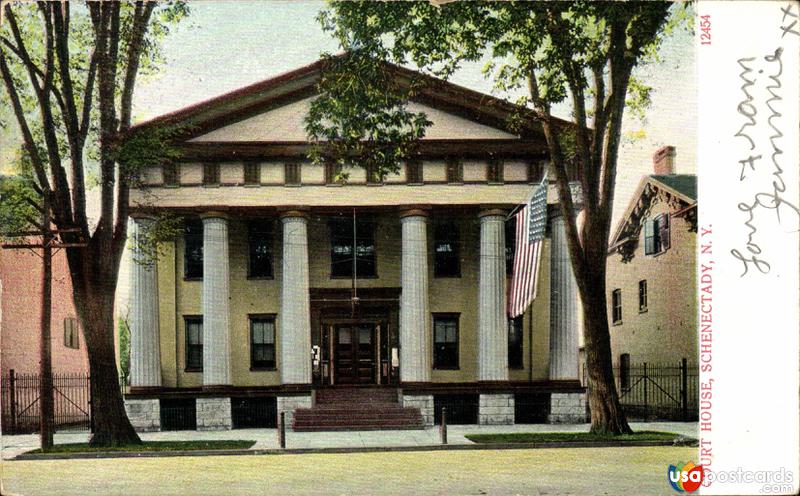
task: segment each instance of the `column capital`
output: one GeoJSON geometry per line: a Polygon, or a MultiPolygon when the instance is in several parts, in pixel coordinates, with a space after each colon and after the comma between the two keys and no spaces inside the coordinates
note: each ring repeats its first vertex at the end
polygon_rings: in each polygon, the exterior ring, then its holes
{"type": "Polygon", "coordinates": [[[421,217],[429,217],[429,209],[424,207],[415,207],[413,208],[407,208],[400,210],[399,215],[401,219],[408,217],[416,216],[421,217]]]}
{"type": "Polygon", "coordinates": [[[495,208],[484,208],[479,212],[478,217],[482,219],[487,217],[498,216],[506,217],[508,213],[505,209],[495,208]]]}
{"type": "Polygon", "coordinates": [[[308,211],[304,209],[296,208],[298,209],[290,209],[284,210],[279,212],[279,218],[282,220],[289,218],[300,218],[308,221],[309,216],[308,211]]]}
{"type": "Polygon", "coordinates": [[[229,220],[230,216],[224,212],[218,211],[206,211],[199,214],[199,217],[204,221],[208,219],[218,219],[229,220]]]}
{"type": "Polygon", "coordinates": [[[157,217],[153,214],[144,212],[133,212],[129,214],[130,218],[136,222],[145,221],[155,221],[157,217]]]}

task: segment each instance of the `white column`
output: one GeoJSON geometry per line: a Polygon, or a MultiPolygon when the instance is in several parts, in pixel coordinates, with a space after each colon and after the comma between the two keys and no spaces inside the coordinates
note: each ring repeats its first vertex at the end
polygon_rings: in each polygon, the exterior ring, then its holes
{"type": "Polygon", "coordinates": [[[487,210],[480,213],[480,253],[479,298],[478,353],[478,381],[501,381],[508,380],[508,338],[506,306],[505,221],[506,213],[501,210],[487,210]]]}
{"type": "Polygon", "coordinates": [[[550,358],[549,377],[554,380],[578,380],[579,336],[582,324],[579,302],[578,290],[573,271],[568,248],[565,221],[558,208],[551,213],[550,219],[551,227],[550,294],[550,358]]]}
{"type": "Polygon", "coordinates": [[[228,220],[224,215],[211,213],[203,217],[203,279],[202,300],[203,322],[203,386],[231,385],[230,358],[229,301],[230,295],[228,233],[228,220]]]}
{"type": "Polygon", "coordinates": [[[133,218],[131,229],[131,238],[133,245],[133,258],[131,268],[130,336],[131,340],[130,373],[130,386],[135,387],[161,387],[160,339],[159,330],[159,314],[156,261],[147,258],[140,248],[143,241],[144,231],[154,224],[154,219],[142,217],[133,218]]]}
{"type": "Polygon", "coordinates": [[[402,244],[401,271],[400,331],[400,376],[402,382],[429,382],[431,375],[432,351],[432,340],[429,305],[427,230],[427,213],[422,210],[411,210],[401,213],[402,244]]]}
{"type": "Polygon", "coordinates": [[[283,214],[281,218],[283,227],[282,280],[281,315],[279,315],[280,325],[280,368],[282,384],[311,384],[311,347],[308,255],[307,218],[303,212],[290,211],[283,214]]]}

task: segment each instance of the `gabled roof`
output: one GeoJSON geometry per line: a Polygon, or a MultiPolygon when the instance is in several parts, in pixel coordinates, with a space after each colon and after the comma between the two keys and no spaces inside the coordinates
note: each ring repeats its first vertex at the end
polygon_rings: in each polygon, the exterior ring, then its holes
{"type": "MultiPolygon", "coordinates": [[[[129,133],[135,133],[156,126],[180,125],[189,128],[187,139],[201,135],[213,130],[280,106],[318,94],[317,86],[327,60],[321,59],[311,64],[154,118],[132,126],[129,133]]],[[[482,124],[511,132],[525,139],[544,140],[541,126],[537,123],[512,131],[509,123],[511,116],[521,114],[531,119],[523,119],[529,123],[536,123],[535,113],[531,109],[418,72],[390,63],[382,62],[386,70],[391,72],[400,84],[409,85],[414,82],[416,91],[413,100],[435,108],[456,114],[482,124]]],[[[557,124],[564,126],[573,126],[569,121],[557,120],[557,124]]]]}
{"type": "Polygon", "coordinates": [[[658,194],[663,194],[668,201],[678,203],[680,207],[672,215],[686,215],[691,210],[696,210],[697,198],[697,184],[696,175],[690,174],[671,174],[667,175],[648,175],[643,177],[639,185],[617,227],[609,245],[609,254],[627,243],[638,239],[642,217],[649,212],[652,200],[658,194]]]}

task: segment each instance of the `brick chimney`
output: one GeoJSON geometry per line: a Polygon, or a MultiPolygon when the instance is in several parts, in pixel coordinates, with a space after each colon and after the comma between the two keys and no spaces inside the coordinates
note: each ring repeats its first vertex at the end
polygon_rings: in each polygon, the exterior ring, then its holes
{"type": "Polygon", "coordinates": [[[674,164],[676,154],[676,150],[674,146],[663,146],[656,151],[653,155],[653,166],[654,174],[659,175],[667,175],[675,173],[674,164]]]}

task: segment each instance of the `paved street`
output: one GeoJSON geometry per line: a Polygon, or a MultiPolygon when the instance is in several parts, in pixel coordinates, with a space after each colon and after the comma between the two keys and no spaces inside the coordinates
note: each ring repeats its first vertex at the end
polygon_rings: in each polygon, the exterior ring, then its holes
{"type": "Polygon", "coordinates": [[[693,458],[697,448],[659,447],[654,448],[608,448],[418,452],[200,457],[31,461],[6,461],[2,463],[3,494],[38,495],[83,495],[92,494],[133,496],[142,495],[267,495],[366,494],[375,495],[410,494],[415,496],[432,495],[613,495],[621,494],[666,495],[673,493],[665,478],[668,464],[693,458]]]}

